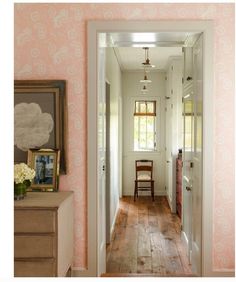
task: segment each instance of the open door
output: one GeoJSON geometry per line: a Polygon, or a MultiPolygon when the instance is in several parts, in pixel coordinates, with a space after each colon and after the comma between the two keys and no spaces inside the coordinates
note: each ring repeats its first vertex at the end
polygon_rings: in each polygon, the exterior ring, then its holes
{"type": "Polygon", "coordinates": [[[193,162],[192,175],[193,180],[192,195],[192,217],[193,221],[192,228],[192,264],[193,272],[200,276],[201,272],[202,236],[202,179],[203,163],[202,159],[203,147],[202,137],[203,127],[202,123],[203,119],[203,40],[201,35],[196,42],[193,47],[193,76],[194,98],[194,134],[193,153],[192,158],[193,162]]]}
{"type": "Polygon", "coordinates": [[[110,242],[110,231],[111,227],[110,220],[110,200],[111,202],[110,195],[111,197],[110,188],[110,85],[107,81],[105,84],[106,105],[106,244],[109,244],[110,242]]]}
{"type": "Polygon", "coordinates": [[[202,55],[203,51],[202,46],[202,36],[201,34],[192,47],[184,48],[185,58],[185,72],[183,92],[183,107],[184,129],[183,163],[183,232],[186,243],[187,243],[189,260],[192,265],[192,270],[196,275],[201,276],[202,236],[202,168],[202,134],[203,94],[203,79],[202,81],[203,73],[203,59],[202,55]]]}

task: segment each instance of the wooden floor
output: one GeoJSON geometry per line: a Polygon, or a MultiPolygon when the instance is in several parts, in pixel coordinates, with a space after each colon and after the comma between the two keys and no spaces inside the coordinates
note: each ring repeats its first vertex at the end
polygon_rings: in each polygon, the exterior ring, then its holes
{"type": "Polygon", "coordinates": [[[153,203],[150,197],[140,197],[134,202],[132,197],[123,197],[120,203],[120,207],[112,237],[111,243],[107,247],[107,273],[102,276],[106,276],[166,276],[193,276],[188,261],[185,250],[181,242],[180,235],[180,220],[177,215],[171,213],[167,201],[165,197],[156,197],[153,203]]]}

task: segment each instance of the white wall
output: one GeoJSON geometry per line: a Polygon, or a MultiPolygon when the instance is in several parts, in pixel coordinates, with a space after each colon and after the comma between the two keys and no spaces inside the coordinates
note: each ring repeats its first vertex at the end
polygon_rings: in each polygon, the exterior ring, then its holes
{"type": "Polygon", "coordinates": [[[120,168],[121,170],[120,159],[119,154],[121,154],[122,147],[118,144],[122,134],[122,129],[119,125],[119,111],[121,111],[119,105],[119,101],[121,98],[121,71],[114,52],[113,48],[106,48],[106,78],[110,85],[110,231],[112,231],[113,223],[114,225],[115,218],[119,203],[119,194],[121,183],[120,179],[121,175],[120,168]]]}
{"type": "Polygon", "coordinates": [[[123,110],[123,195],[133,195],[134,191],[135,169],[135,160],[140,159],[152,159],[154,162],[154,174],[153,174],[155,182],[155,195],[165,195],[165,128],[165,115],[164,111],[165,103],[165,72],[152,72],[148,73],[148,78],[152,79],[152,83],[148,86],[149,92],[142,94],[140,90],[142,86],[139,81],[143,78],[143,72],[123,72],[122,77],[123,110]],[[157,99],[157,124],[158,128],[157,137],[157,152],[133,152],[133,122],[134,104],[135,98],[140,99],[153,98],[157,99]]]}

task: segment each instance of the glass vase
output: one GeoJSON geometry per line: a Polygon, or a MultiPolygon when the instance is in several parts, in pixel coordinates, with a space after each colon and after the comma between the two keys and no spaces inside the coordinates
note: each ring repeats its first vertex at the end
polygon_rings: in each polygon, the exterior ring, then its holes
{"type": "Polygon", "coordinates": [[[17,183],[19,184],[14,183],[14,200],[19,200],[24,199],[26,195],[27,185],[24,183],[17,183]]]}

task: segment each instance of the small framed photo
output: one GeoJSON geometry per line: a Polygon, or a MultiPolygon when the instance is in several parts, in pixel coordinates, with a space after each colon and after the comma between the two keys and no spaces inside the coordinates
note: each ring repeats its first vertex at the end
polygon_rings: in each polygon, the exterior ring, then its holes
{"type": "Polygon", "coordinates": [[[28,149],[28,165],[35,170],[35,177],[32,181],[28,191],[58,191],[59,178],[60,158],[60,151],[56,149],[28,149]]]}

